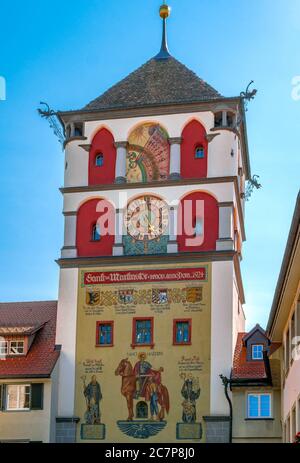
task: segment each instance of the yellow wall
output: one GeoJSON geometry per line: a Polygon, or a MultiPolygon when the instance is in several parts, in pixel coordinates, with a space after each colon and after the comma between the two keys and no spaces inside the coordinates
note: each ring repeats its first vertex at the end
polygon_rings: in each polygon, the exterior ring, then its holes
{"type": "MultiPolygon", "coordinates": [[[[201,393],[196,403],[197,413],[197,423],[201,423],[204,429],[202,417],[210,413],[210,343],[211,321],[211,264],[187,264],[179,266],[164,265],[162,269],[187,268],[206,268],[206,281],[170,281],[105,284],[86,286],[83,280],[85,272],[104,272],[122,270],[122,268],[82,269],[79,276],[79,292],[77,330],[75,414],[81,418],[77,438],[80,442],[81,425],[85,424],[86,400],[84,395],[83,377],[88,385],[94,374],[101,387],[103,398],[100,403],[101,420],[105,427],[107,442],[146,442],[141,439],[130,437],[120,430],[118,423],[120,420],[126,428],[128,413],[126,401],[121,392],[121,377],[114,374],[121,360],[128,358],[133,367],[138,360],[138,354],[145,351],[154,371],[163,368],[162,383],[169,391],[170,403],[170,410],[163,424],[163,429],[155,436],[149,438],[149,442],[178,442],[176,433],[177,423],[182,423],[182,404],[184,400],[180,393],[185,379],[189,374],[200,383],[201,393]],[[132,321],[134,317],[154,317],[154,348],[146,347],[132,348],[132,321]],[[173,346],[173,320],[179,318],[192,319],[192,346],[173,346]],[[97,321],[114,321],[114,347],[95,347],[97,321]],[[169,303],[160,305],[152,302],[152,292],[156,289],[168,289],[169,303]],[[119,290],[133,290],[135,302],[127,305],[119,302],[119,290]],[[199,288],[202,293],[201,300],[189,302],[186,300],[187,288],[199,288]],[[96,305],[87,305],[88,299],[86,295],[87,291],[100,292],[96,299],[96,305]]],[[[147,270],[158,270],[159,266],[147,266],[147,270]]],[[[136,421],[134,417],[134,422],[128,424],[131,433],[136,421]]],[[[133,266],[125,270],[145,270],[133,266]]],[[[201,440],[205,442],[205,431],[201,440]]],[[[151,428],[151,422],[145,425],[151,428]]]]}
{"type": "MultiPolygon", "coordinates": [[[[45,443],[48,443],[50,439],[50,425],[51,403],[51,381],[49,380],[44,383],[44,391],[43,410],[29,411],[20,411],[16,412],[8,411],[0,411],[0,440],[3,441],[19,440],[32,441],[41,441],[45,443]]],[[[31,384],[35,382],[39,383],[42,381],[22,380],[22,382],[14,380],[15,381],[6,381],[2,384],[31,384]]]]}
{"type": "Polygon", "coordinates": [[[241,388],[235,388],[233,392],[233,442],[258,442],[281,442],[281,400],[280,389],[264,388],[255,388],[251,389],[241,388]],[[255,393],[260,393],[265,392],[272,393],[272,400],[273,420],[247,420],[247,394],[252,392],[255,393]]]}

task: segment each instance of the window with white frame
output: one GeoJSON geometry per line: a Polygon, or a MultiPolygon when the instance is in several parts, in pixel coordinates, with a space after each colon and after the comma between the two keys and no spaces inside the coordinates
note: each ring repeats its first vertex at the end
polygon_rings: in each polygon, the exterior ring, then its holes
{"type": "Polygon", "coordinates": [[[255,360],[262,360],[263,358],[263,351],[264,345],[260,344],[256,345],[252,345],[252,359],[255,360]]]}
{"type": "Polygon", "coordinates": [[[12,355],[23,355],[24,353],[24,342],[23,340],[21,341],[10,341],[9,350],[9,354],[12,355]]]}
{"type": "Polygon", "coordinates": [[[4,340],[1,340],[0,343],[0,357],[3,356],[7,355],[8,351],[8,342],[4,340]]]}
{"type": "Polygon", "coordinates": [[[7,385],[6,390],[6,409],[10,411],[15,410],[15,411],[22,410],[30,410],[30,406],[31,386],[29,385],[7,385]]]}
{"type": "Polygon", "coordinates": [[[252,393],[248,394],[247,413],[247,417],[250,419],[266,419],[272,417],[271,400],[271,394],[266,393],[256,394],[252,393]]]}

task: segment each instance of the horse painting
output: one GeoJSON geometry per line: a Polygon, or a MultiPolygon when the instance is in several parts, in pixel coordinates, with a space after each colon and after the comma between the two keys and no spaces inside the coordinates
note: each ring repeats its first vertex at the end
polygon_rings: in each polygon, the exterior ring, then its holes
{"type": "MultiPolygon", "coordinates": [[[[157,413],[155,412],[158,421],[163,421],[167,412],[168,415],[170,406],[169,403],[169,396],[168,389],[161,383],[160,378],[162,370],[156,371],[151,369],[145,378],[145,386],[140,396],[144,398],[146,402],[150,402],[151,409],[155,408],[155,403],[153,406],[153,401],[154,393],[160,408],[157,413]]],[[[128,414],[127,421],[133,421],[134,415],[134,400],[136,399],[137,389],[137,383],[138,377],[135,373],[133,367],[128,359],[123,359],[115,371],[115,376],[121,376],[122,380],[121,393],[125,398],[127,402],[128,414]]],[[[151,412],[152,418],[153,420],[153,412],[151,412]]]]}

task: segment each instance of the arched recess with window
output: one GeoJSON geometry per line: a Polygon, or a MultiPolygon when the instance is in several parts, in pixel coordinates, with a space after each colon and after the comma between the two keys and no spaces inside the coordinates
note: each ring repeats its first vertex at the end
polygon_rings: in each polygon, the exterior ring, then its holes
{"type": "Polygon", "coordinates": [[[181,178],[203,178],[207,177],[208,155],[208,142],[206,136],[206,130],[200,122],[196,120],[193,120],[187,124],[183,130],[182,134],[181,155],[181,178]]]}
{"type": "Polygon", "coordinates": [[[216,244],[219,234],[219,210],[218,201],[211,195],[205,192],[198,191],[189,194],[182,198],[178,212],[178,234],[177,239],[179,252],[188,252],[211,251],[216,250],[216,244]]]}
{"type": "Polygon", "coordinates": [[[114,138],[110,131],[105,128],[102,128],[97,132],[92,141],[89,156],[89,185],[112,184],[115,180],[116,151],[114,143],[114,138]]]}
{"type": "Polygon", "coordinates": [[[97,198],[95,199],[91,199],[81,205],[78,211],[77,216],[76,244],[79,257],[110,256],[113,252],[115,228],[115,210],[112,204],[108,200],[97,198]]]}

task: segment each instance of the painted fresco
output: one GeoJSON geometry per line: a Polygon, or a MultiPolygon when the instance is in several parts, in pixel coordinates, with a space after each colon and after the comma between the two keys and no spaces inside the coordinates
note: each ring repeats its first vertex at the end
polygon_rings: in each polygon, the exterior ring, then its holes
{"type": "Polygon", "coordinates": [[[128,141],[129,145],[127,155],[127,183],[145,182],[166,180],[169,175],[169,164],[170,160],[169,151],[170,151],[168,139],[168,134],[160,125],[152,123],[146,123],[139,126],[130,134],[128,141]]]}
{"type": "Polygon", "coordinates": [[[210,415],[210,339],[211,307],[210,264],[204,264],[196,268],[189,263],[182,267],[166,265],[161,268],[152,265],[145,269],[136,266],[122,271],[114,268],[81,270],[79,281],[76,362],[76,414],[81,419],[77,438],[79,442],[99,441],[114,442],[187,442],[206,442],[202,416],[210,415]],[[133,319],[148,318],[153,320],[153,341],[148,345],[138,345],[133,342],[133,319]],[[191,320],[191,345],[174,345],[174,320],[191,320]],[[109,347],[99,347],[95,341],[96,325],[100,322],[113,323],[113,340],[109,347]]]}

